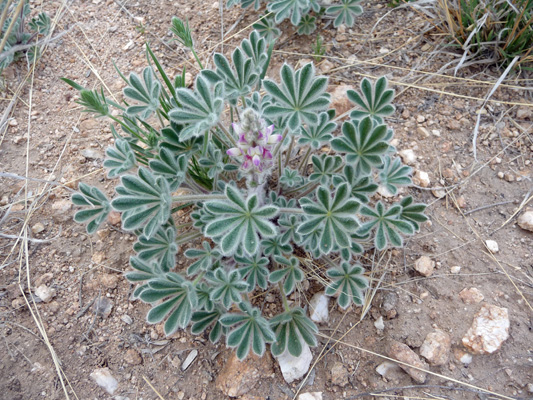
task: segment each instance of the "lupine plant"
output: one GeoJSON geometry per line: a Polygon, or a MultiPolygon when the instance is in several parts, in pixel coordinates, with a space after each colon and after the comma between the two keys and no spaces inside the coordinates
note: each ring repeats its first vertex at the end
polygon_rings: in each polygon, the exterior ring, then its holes
{"type": "Polygon", "coordinates": [[[335,28],[343,24],[349,27],[353,26],[355,22],[355,17],[359,16],[364,11],[360,5],[361,0],[341,0],[337,1],[325,0],[270,0],[266,1],[260,0],[229,0],[225,3],[227,8],[237,5],[246,8],[253,6],[255,10],[259,10],[263,3],[267,3],[267,9],[268,13],[262,19],[252,26],[264,36],[268,35],[269,39],[280,34],[279,29],[275,27],[280,24],[285,20],[290,20],[291,24],[295,26],[299,35],[308,35],[312,33],[316,30],[316,18],[324,16],[333,19],[333,24],[335,28]]]}
{"type": "Polygon", "coordinates": [[[64,80],[80,92],[79,102],[90,113],[113,120],[114,145],[107,149],[104,165],[110,178],[121,178],[112,201],[99,189],[82,183],[71,201],[83,208],[75,214],[75,221],[87,223],[87,232],[94,233],[113,209],[122,213],[122,228],[137,235],[126,278],[136,285],[134,297],[152,305],[147,317],[148,323],[163,323],[166,335],[190,327],[192,334],[207,332],[212,343],[224,338],[242,360],[251,351],[262,356],[268,344],[275,357],[285,352],[298,357],[305,346],[316,346],[317,327],[308,316],[305,304],[300,304],[292,294],[301,290],[311,262],[330,296],[336,296],[340,308],[363,304],[369,280],[359,257],[368,250],[403,246],[403,237],[412,235],[425,219],[425,206],[405,197],[394,203],[381,201],[376,193],[380,184],[396,195],[398,187],[410,184],[411,170],[394,157],[395,149],[389,144],[393,134],[383,120],[395,111],[391,104],[394,94],[383,77],[373,83],[364,78],[359,91],[347,92],[355,107],[348,120],[339,126],[327,90],[328,78],[317,75],[311,62],[296,70],[288,64],[282,65],[278,80],[262,79],[270,61],[265,55],[266,41],[255,31],[234,50],[230,58],[218,53],[213,56],[214,69],[204,69],[197,75],[193,89],[184,87],[183,75],[170,80],[148,45],[147,56],[152,66],[146,67],[141,75],[134,73],[125,78],[124,105],[111,101],[102,91],[85,89],[70,80],[64,80]],[[265,294],[278,295],[278,314],[268,318],[261,312],[265,294]],[[190,260],[187,267],[178,267],[177,256],[190,260]],[[179,210],[188,211],[188,221],[175,216],[179,210]]]}

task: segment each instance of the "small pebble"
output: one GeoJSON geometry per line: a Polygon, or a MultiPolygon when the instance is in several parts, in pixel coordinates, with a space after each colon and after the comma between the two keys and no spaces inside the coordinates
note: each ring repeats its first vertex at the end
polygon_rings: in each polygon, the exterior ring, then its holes
{"type": "Polygon", "coordinates": [[[486,247],[493,253],[497,253],[499,251],[499,247],[497,242],[493,240],[486,240],[485,245],[486,243],[486,247]]]}

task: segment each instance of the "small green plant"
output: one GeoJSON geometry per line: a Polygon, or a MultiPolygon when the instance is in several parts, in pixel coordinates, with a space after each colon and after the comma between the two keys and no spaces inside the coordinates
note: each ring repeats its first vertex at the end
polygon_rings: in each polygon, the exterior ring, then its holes
{"type": "MultiPolygon", "coordinates": [[[[324,16],[335,19],[333,24],[335,28],[343,24],[351,28],[355,22],[355,17],[363,13],[363,9],[359,4],[362,0],[342,0],[335,2],[324,0],[270,0],[265,2],[267,3],[267,9],[274,17],[266,19],[257,26],[253,25],[262,35],[271,34],[272,28],[287,19],[296,27],[298,35],[308,35],[314,32],[316,28],[316,18],[324,16]],[[314,16],[310,14],[314,12],[314,16]]],[[[256,11],[261,7],[262,0],[228,0],[226,4],[228,8],[240,4],[242,8],[247,8],[253,5],[256,11]]]]}
{"type": "Polygon", "coordinates": [[[531,69],[533,58],[533,0],[517,0],[513,1],[501,0],[437,0],[433,6],[437,16],[438,26],[452,37],[455,45],[460,46],[464,53],[461,62],[483,60],[506,66],[516,57],[518,57],[515,67],[531,69]]]}
{"type": "Polygon", "coordinates": [[[0,26],[1,30],[0,41],[0,73],[13,62],[26,55],[29,64],[39,56],[39,46],[34,44],[39,36],[46,36],[49,32],[51,25],[51,21],[49,17],[46,13],[40,13],[28,22],[27,21],[30,11],[30,6],[28,1],[21,2],[17,7],[8,7],[8,0],[3,0],[0,4],[0,26]],[[29,33],[26,29],[29,28],[29,33]]]}
{"type": "MultiPolygon", "coordinates": [[[[359,256],[366,250],[403,246],[403,237],[414,234],[425,219],[425,205],[414,203],[410,196],[386,205],[374,196],[380,184],[393,193],[410,182],[411,169],[394,156],[395,149],[389,144],[393,134],[383,119],[394,112],[392,91],[383,77],[372,83],[365,77],[359,90],[347,93],[355,106],[351,119],[338,128],[327,91],[328,78],[317,75],[311,62],[297,70],[286,64],[281,67],[279,82],[262,78],[269,62],[266,40],[255,31],[236,48],[229,59],[218,53],[213,56],[213,69],[202,69],[192,90],[184,87],[181,77],[171,81],[147,45],[147,58],[155,67],[146,67],[141,75],[122,76],[127,85],[123,92],[129,103],[118,104],[105,97],[102,91],[85,89],[71,81],[63,79],[81,93],[78,101],[88,111],[111,120],[116,143],[106,151],[105,166],[110,177],[121,177],[112,201],[99,189],[82,183],[71,201],[81,207],[74,220],[87,224],[87,231],[94,234],[112,209],[122,213],[122,228],[138,236],[126,278],[137,285],[133,296],[153,306],[146,317],[149,323],[163,322],[166,335],[189,327],[194,335],[209,331],[210,341],[217,342],[223,337],[241,360],[251,351],[262,356],[268,345],[275,356],[287,352],[298,357],[305,346],[317,346],[317,327],[307,315],[304,304],[290,299],[292,292],[299,291],[312,263],[329,296],[337,296],[338,306],[362,305],[369,282],[359,256]],[[276,293],[280,301],[277,314],[269,318],[260,311],[265,294],[276,293]],[[179,221],[173,215],[186,207],[190,212],[190,221],[179,221]],[[182,254],[191,261],[186,268],[177,267],[176,255],[182,254]],[[312,153],[328,143],[334,153],[317,155],[312,153]]],[[[180,24],[181,43],[194,50],[188,26],[180,24]]]]}
{"type": "Polygon", "coordinates": [[[316,41],[314,42],[312,46],[313,56],[314,59],[317,63],[321,61],[326,50],[324,46],[323,45],[323,40],[322,36],[318,35],[317,36],[316,41]]]}

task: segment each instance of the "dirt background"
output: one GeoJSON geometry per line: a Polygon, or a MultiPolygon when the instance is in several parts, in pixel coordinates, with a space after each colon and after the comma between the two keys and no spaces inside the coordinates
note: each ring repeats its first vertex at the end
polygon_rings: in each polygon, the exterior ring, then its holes
{"type": "MultiPolygon", "coordinates": [[[[382,280],[362,321],[362,309],[350,308],[345,313],[330,303],[330,323],[320,326],[320,345],[313,349],[313,369],[305,385],[285,383],[276,363],[265,360],[266,370],[243,399],[291,399],[299,392],[322,392],[323,399],[376,398],[381,390],[384,398],[451,399],[532,398],[533,376],[532,316],[533,290],[533,234],[516,226],[516,216],[525,209],[524,201],[531,198],[533,150],[531,84],[525,73],[509,77],[483,107],[483,101],[502,72],[493,67],[474,66],[460,70],[454,78],[453,70],[435,73],[456,57],[449,52],[434,51],[447,39],[423,17],[409,9],[390,10],[382,0],[362,3],[365,11],[352,29],[336,30],[328,20],[318,24],[327,51],[317,68],[330,77],[331,92],[341,85],[357,87],[362,77],[387,75],[396,90],[397,113],[387,121],[394,129],[397,150],[414,150],[413,168],[429,173],[431,188],[447,187],[446,192],[409,187],[404,192],[427,204],[430,219],[402,250],[366,254],[360,261],[374,274],[374,287],[382,280]],[[433,368],[425,385],[415,385],[410,376],[398,369],[383,377],[375,371],[391,340],[401,341],[417,352],[427,334],[438,327],[450,335],[453,347],[447,364],[433,368]],[[459,360],[464,351],[461,341],[482,303],[464,304],[458,292],[471,286],[480,290],[486,303],[509,309],[510,335],[501,348],[491,355],[475,355],[468,366],[459,360]],[[424,254],[437,263],[432,276],[424,277],[413,270],[413,263],[424,254]],[[486,238],[497,241],[500,251],[492,256],[484,246],[486,238]],[[478,112],[482,113],[475,155],[472,138],[478,112]],[[373,323],[383,315],[385,328],[380,332],[373,323]],[[457,265],[461,272],[451,273],[457,265]]],[[[189,53],[170,40],[170,16],[188,18],[202,60],[208,60],[214,50],[228,52],[248,34],[259,13],[235,8],[223,12],[226,43],[221,48],[221,14],[216,1],[84,1],[32,3],[36,9],[43,8],[59,20],[54,35],[67,32],[49,45],[32,74],[23,60],[4,71],[0,104],[10,119],[0,138],[0,399],[58,399],[67,397],[82,399],[226,399],[215,383],[230,354],[223,344],[212,345],[204,338],[181,332],[165,339],[160,326],[149,326],[144,319],[149,306],[129,300],[133,287],[120,275],[127,269],[134,237],[108,222],[93,237],[72,220],[74,210],[68,199],[80,180],[99,187],[111,195],[115,182],[107,179],[102,168],[103,155],[113,139],[107,121],[92,119],[75,102],[77,94],[59,79],[67,77],[86,87],[100,87],[120,100],[123,84],[112,62],[125,74],[141,71],[147,64],[143,45],[148,41],[170,76],[181,72],[184,66],[194,76],[197,70],[189,53]],[[92,371],[107,366],[120,385],[112,397],[89,378],[92,371]],[[53,300],[45,304],[31,294],[42,284],[56,291],[53,300]],[[98,316],[93,305],[104,297],[113,307],[108,317],[98,316]],[[185,371],[183,361],[195,349],[199,354],[185,371]],[[7,108],[17,92],[17,100],[10,112],[7,108]]],[[[281,26],[283,34],[276,45],[269,76],[275,78],[283,61],[296,65],[313,59],[311,46],[317,36],[299,37],[287,22],[281,26]]],[[[310,299],[313,290],[301,292],[303,301],[310,299]]]]}

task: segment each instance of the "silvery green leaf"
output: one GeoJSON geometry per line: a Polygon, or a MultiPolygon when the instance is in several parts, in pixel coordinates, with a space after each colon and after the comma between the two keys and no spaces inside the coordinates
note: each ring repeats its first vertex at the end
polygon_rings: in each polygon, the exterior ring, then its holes
{"type": "Polygon", "coordinates": [[[249,303],[242,302],[238,306],[244,314],[225,314],[220,319],[220,323],[224,326],[233,328],[228,334],[226,343],[228,347],[235,348],[237,356],[241,361],[247,356],[251,348],[256,355],[262,356],[266,348],[266,343],[271,343],[275,341],[275,335],[266,319],[261,316],[261,310],[252,307],[249,303]]]}
{"type": "Polygon", "coordinates": [[[400,215],[400,219],[406,220],[411,223],[417,232],[420,228],[419,223],[427,221],[428,217],[424,213],[427,206],[425,204],[417,203],[413,203],[413,199],[411,196],[407,196],[400,201],[400,205],[402,208],[400,215]]]}
{"type": "Polygon", "coordinates": [[[95,187],[90,186],[84,183],[80,183],[79,188],[80,192],[73,195],[72,200],[73,204],[86,207],[86,208],[76,213],[74,217],[74,220],[79,223],[87,223],[86,229],[89,234],[93,234],[106,219],[109,213],[112,209],[109,201],[102,191],[95,187]]]}
{"type": "Polygon", "coordinates": [[[269,278],[270,283],[277,283],[283,280],[283,288],[286,295],[290,294],[294,289],[297,283],[302,281],[304,277],[304,273],[299,267],[299,263],[297,257],[291,257],[290,259],[280,256],[274,256],[274,260],[278,263],[279,268],[276,270],[270,273],[269,278]]]}
{"type": "Polygon", "coordinates": [[[321,154],[320,158],[314,155],[312,157],[313,169],[313,173],[309,177],[309,181],[319,181],[323,185],[327,185],[340,171],[343,161],[340,156],[330,156],[325,154],[321,154]]]}
{"type": "Polygon", "coordinates": [[[328,254],[336,248],[342,248],[349,247],[351,243],[350,235],[358,229],[359,225],[355,215],[359,208],[359,204],[356,200],[351,198],[348,184],[344,183],[338,186],[334,194],[325,186],[319,187],[316,191],[316,201],[307,197],[300,199],[300,204],[305,214],[305,220],[298,229],[298,233],[304,236],[311,234],[321,229],[319,244],[320,251],[324,254],[328,254]]]}
{"type": "Polygon", "coordinates": [[[348,90],[347,93],[348,98],[358,106],[359,110],[353,111],[350,115],[352,119],[360,120],[370,115],[377,123],[381,124],[383,121],[383,117],[393,114],[395,109],[391,103],[394,97],[394,90],[388,88],[388,82],[385,77],[381,77],[373,85],[369,79],[365,78],[361,81],[360,88],[362,95],[354,90],[348,90]]]}
{"type": "Polygon", "coordinates": [[[160,107],[159,98],[161,91],[161,84],[155,77],[151,67],[147,67],[143,70],[142,79],[135,73],[131,73],[128,79],[129,85],[122,90],[125,96],[141,104],[128,107],[126,112],[131,115],[137,115],[142,119],[146,119],[155,111],[160,107]]]}
{"type": "Polygon", "coordinates": [[[351,188],[351,192],[352,196],[362,203],[368,203],[370,197],[377,191],[378,187],[371,176],[361,176],[356,174],[356,170],[353,165],[346,165],[344,168],[344,176],[339,176],[333,177],[333,185],[338,186],[343,182],[347,182],[351,188]]]}
{"type": "Polygon", "coordinates": [[[253,24],[252,27],[269,43],[271,43],[279,37],[281,33],[280,29],[278,29],[276,24],[273,18],[270,18],[264,15],[258,22],[253,24]]]}
{"type": "Polygon", "coordinates": [[[243,280],[244,278],[248,286],[247,292],[252,292],[258,286],[264,290],[267,288],[269,271],[267,267],[269,263],[268,259],[257,254],[251,257],[243,256],[234,256],[235,260],[239,266],[238,270],[243,280]]]}
{"type": "Polygon", "coordinates": [[[316,29],[316,17],[311,16],[307,14],[302,17],[299,24],[298,25],[297,33],[300,35],[309,35],[315,31],[316,29]]]}
{"type": "Polygon", "coordinates": [[[292,188],[293,187],[302,185],[303,179],[302,177],[297,170],[294,170],[288,167],[284,168],[283,172],[280,178],[280,183],[286,187],[292,188]]]}
{"type": "Polygon", "coordinates": [[[244,39],[241,43],[241,47],[246,56],[251,59],[253,64],[255,73],[259,76],[262,72],[268,59],[267,50],[267,42],[255,29],[250,35],[248,39],[244,39]]]}
{"type": "Polygon", "coordinates": [[[285,254],[291,254],[293,250],[292,246],[288,242],[284,240],[284,236],[277,235],[270,238],[264,239],[261,243],[261,247],[265,256],[269,256],[274,255],[282,256],[285,254]]]}
{"type": "Polygon", "coordinates": [[[220,324],[219,319],[222,313],[219,309],[215,309],[211,311],[198,311],[193,313],[192,318],[192,322],[191,333],[196,335],[200,334],[206,330],[209,326],[213,325],[210,333],[209,338],[212,343],[217,343],[220,337],[228,330],[220,324]]]}
{"type": "Polygon", "coordinates": [[[148,322],[154,324],[166,319],[164,326],[164,331],[167,336],[172,334],[179,328],[185,328],[189,323],[192,317],[192,313],[196,308],[198,303],[195,289],[192,284],[176,273],[168,273],[160,277],[152,279],[148,282],[148,287],[140,295],[141,300],[148,303],[158,303],[148,312],[147,319],[148,322]]]}
{"type": "Polygon", "coordinates": [[[206,241],[203,241],[202,244],[203,249],[197,249],[195,248],[186,250],[184,254],[186,258],[195,259],[197,260],[189,266],[187,270],[187,275],[191,276],[196,275],[199,271],[208,271],[213,265],[216,261],[220,259],[221,255],[218,250],[212,248],[210,244],[206,241]]]}
{"type": "Polygon", "coordinates": [[[379,178],[381,182],[390,193],[394,196],[398,191],[398,187],[410,185],[412,181],[410,177],[412,171],[411,167],[402,164],[401,160],[398,157],[393,160],[388,156],[386,156],[383,161],[383,165],[379,174],[379,178]]]}
{"type": "Polygon", "coordinates": [[[362,7],[358,4],[362,1],[360,0],[340,0],[340,4],[336,4],[332,5],[326,9],[326,14],[331,15],[335,17],[334,24],[335,28],[343,24],[349,27],[352,27],[354,23],[354,17],[361,15],[363,11],[362,7]]]}
{"type": "Polygon", "coordinates": [[[271,0],[268,5],[268,11],[269,11],[275,14],[274,20],[278,24],[290,17],[291,23],[296,27],[300,22],[302,15],[308,14],[310,6],[308,0],[271,0]]]}
{"type": "Polygon", "coordinates": [[[310,145],[313,149],[317,149],[321,147],[324,143],[329,142],[333,137],[331,134],[337,126],[337,123],[331,122],[328,113],[323,112],[319,114],[319,120],[317,124],[303,127],[300,128],[300,136],[298,140],[299,143],[305,145],[310,145]]]}
{"type": "Polygon", "coordinates": [[[350,121],[345,122],[342,127],[343,136],[335,138],[331,141],[332,148],[338,152],[346,154],[346,163],[354,166],[357,176],[366,176],[370,174],[373,167],[380,167],[383,163],[383,155],[387,153],[389,149],[389,145],[386,140],[388,133],[386,125],[375,125],[370,117],[367,117],[356,124],[350,121]]]}
{"type": "Polygon", "coordinates": [[[184,126],[179,135],[179,141],[185,141],[202,135],[206,131],[217,124],[224,106],[224,102],[223,98],[224,92],[224,85],[222,81],[212,84],[210,84],[207,78],[200,74],[196,79],[194,92],[193,90],[182,88],[177,89],[176,94],[180,105],[169,112],[169,116],[172,122],[183,125],[184,126]]]}
{"type": "Polygon", "coordinates": [[[189,157],[185,154],[183,154],[178,156],[172,151],[164,147],[160,147],[158,158],[149,161],[149,165],[155,176],[162,176],[168,183],[171,191],[175,191],[181,184],[184,180],[187,172],[189,157]]]}
{"type": "Polygon", "coordinates": [[[296,307],[277,315],[270,320],[270,324],[276,336],[276,340],[271,346],[271,350],[274,357],[283,354],[287,349],[293,357],[300,357],[303,348],[302,341],[313,347],[317,346],[316,334],[318,333],[318,327],[305,315],[305,311],[299,307],[296,307]]]}
{"type": "Polygon", "coordinates": [[[136,157],[128,141],[123,138],[116,138],[114,146],[106,148],[106,158],[103,164],[104,167],[108,169],[108,178],[114,178],[128,171],[136,166],[136,157]]]}
{"type": "Polygon", "coordinates": [[[368,220],[359,229],[358,233],[364,235],[374,230],[374,244],[378,250],[382,250],[386,248],[389,242],[393,247],[402,247],[403,241],[401,234],[406,235],[412,235],[415,229],[412,223],[407,220],[401,218],[402,205],[394,205],[387,209],[380,200],[378,201],[374,209],[366,205],[362,207],[361,214],[368,220]]]}
{"type": "Polygon", "coordinates": [[[337,302],[341,308],[346,309],[352,302],[357,305],[362,305],[364,299],[363,292],[369,285],[368,279],[364,275],[364,269],[358,264],[352,265],[347,262],[342,262],[340,266],[333,268],[327,270],[327,275],[333,281],[326,287],[326,295],[332,296],[338,293],[337,302]]]}
{"type": "Polygon", "coordinates": [[[290,129],[294,131],[301,126],[304,122],[310,125],[316,125],[319,121],[317,115],[328,107],[330,103],[330,95],[326,93],[327,83],[327,77],[315,77],[315,69],[312,63],[308,63],[303,67],[295,72],[292,67],[286,64],[283,65],[280,71],[281,82],[279,85],[273,81],[269,80],[265,80],[263,84],[266,90],[272,97],[272,103],[265,108],[265,115],[271,119],[282,118],[288,118],[287,123],[290,129]]]}
{"type": "Polygon", "coordinates": [[[181,140],[181,133],[184,127],[171,121],[170,125],[161,130],[162,141],[160,144],[160,148],[166,148],[178,155],[184,154],[185,155],[190,156],[200,151],[203,144],[203,136],[198,137],[185,140],[181,140]]]}
{"type": "Polygon", "coordinates": [[[248,284],[242,279],[238,270],[227,271],[222,268],[218,268],[213,272],[209,272],[206,275],[206,279],[209,283],[211,287],[210,294],[210,299],[214,302],[219,302],[227,309],[229,309],[233,303],[239,304],[242,300],[242,294],[248,290],[248,284]]]}
{"type": "Polygon", "coordinates": [[[154,176],[151,171],[145,168],[140,168],[138,172],[138,176],[130,175],[123,175],[121,178],[122,186],[118,186],[116,190],[119,195],[112,202],[112,207],[119,211],[128,211],[127,215],[123,215],[122,221],[124,230],[132,230],[143,227],[143,233],[146,237],[151,238],[156,233],[159,228],[169,220],[172,200],[170,191],[170,187],[166,179],[154,176]]]}
{"type": "Polygon", "coordinates": [[[144,261],[156,260],[159,264],[162,271],[167,272],[174,268],[176,262],[175,258],[178,251],[178,247],[175,242],[176,240],[176,229],[172,226],[161,226],[153,236],[149,238],[144,235],[140,235],[137,242],[134,244],[133,248],[138,254],[138,258],[144,261]]]}

